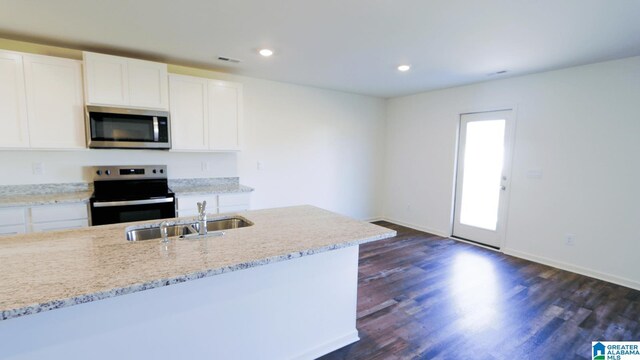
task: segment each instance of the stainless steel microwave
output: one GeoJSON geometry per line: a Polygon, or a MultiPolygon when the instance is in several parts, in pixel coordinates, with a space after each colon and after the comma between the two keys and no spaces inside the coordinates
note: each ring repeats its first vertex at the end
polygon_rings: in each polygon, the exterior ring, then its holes
{"type": "Polygon", "coordinates": [[[86,106],[86,122],[87,142],[88,148],[113,148],[136,149],[171,149],[170,118],[169,112],[163,111],[130,109],[94,106],[86,106]]]}

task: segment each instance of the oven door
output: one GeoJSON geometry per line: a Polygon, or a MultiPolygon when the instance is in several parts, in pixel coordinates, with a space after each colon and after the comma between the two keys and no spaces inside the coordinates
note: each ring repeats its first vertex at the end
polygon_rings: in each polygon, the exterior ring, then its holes
{"type": "Polygon", "coordinates": [[[87,131],[88,147],[93,148],[137,148],[170,149],[170,129],[168,112],[127,109],[87,106],[87,131]]]}
{"type": "Polygon", "coordinates": [[[91,226],[98,225],[159,219],[170,218],[175,218],[175,199],[172,197],[137,200],[117,201],[101,201],[91,200],[91,226]]]}

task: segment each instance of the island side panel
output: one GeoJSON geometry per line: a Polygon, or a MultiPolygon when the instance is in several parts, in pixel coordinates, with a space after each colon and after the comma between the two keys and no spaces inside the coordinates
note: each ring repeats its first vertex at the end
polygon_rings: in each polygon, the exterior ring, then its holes
{"type": "Polygon", "coordinates": [[[201,279],[8,320],[0,321],[0,359],[30,359],[39,358],[56,359],[83,358],[100,359],[133,358],[175,359],[180,358],[205,359],[312,359],[358,340],[356,325],[358,245],[336,250],[209,277],[201,279]]]}

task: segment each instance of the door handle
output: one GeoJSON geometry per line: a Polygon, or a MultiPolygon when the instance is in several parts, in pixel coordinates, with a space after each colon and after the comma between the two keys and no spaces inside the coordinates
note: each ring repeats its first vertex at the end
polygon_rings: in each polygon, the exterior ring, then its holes
{"type": "Polygon", "coordinates": [[[502,191],[506,190],[506,185],[505,187],[504,185],[500,187],[502,189],[500,190],[504,190],[502,191]]]}

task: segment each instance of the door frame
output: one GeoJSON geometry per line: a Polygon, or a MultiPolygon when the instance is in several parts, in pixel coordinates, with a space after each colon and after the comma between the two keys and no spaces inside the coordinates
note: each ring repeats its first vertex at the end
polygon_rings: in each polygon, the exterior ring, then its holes
{"type": "MultiPolygon", "coordinates": [[[[461,117],[464,115],[493,112],[506,111],[511,111],[511,116],[512,124],[509,135],[511,140],[506,146],[505,153],[508,159],[505,158],[505,164],[508,160],[509,165],[505,173],[508,179],[507,184],[508,190],[501,199],[500,206],[504,209],[500,215],[498,223],[500,228],[495,230],[498,234],[499,251],[504,252],[507,243],[508,215],[512,182],[513,166],[513,160],[515,157],[515,150],[518,108],[517,104],[506,104],[499,106],[466,109],[455,114],[456,129],[456,139],[454,143],[454,162],[452,171],[453,173],[451,187],[451,203],[449,225],[449,237],[458,240],[466,241],[464,239],[454,238],[453,233],[455,217],[455,205],[457,193],[458,167],[460,153],[459,148],[461,140],[461,117]]],[[[494,247],[470,240],[471,243],[496,250],[494,247]]]]}

